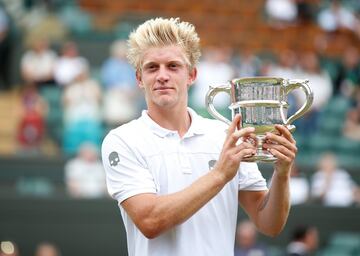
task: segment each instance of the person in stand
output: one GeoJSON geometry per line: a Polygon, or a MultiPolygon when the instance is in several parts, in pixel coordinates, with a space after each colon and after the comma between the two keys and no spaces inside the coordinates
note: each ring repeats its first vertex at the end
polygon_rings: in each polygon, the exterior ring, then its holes
{"type": "Polygon", "coordinates": [[[268,250],[266,245],[258,241],[257,232],[255,225],[249,220],[243,220],[237,225],[236,234],[235,252],[234,256],[268,256],[269,254],[268,250]]]}
{"type": "Polygon", "coordinates": [[[321,155],[318,161],[318,168],[312,176],[311,179],[311,199],[325,206],[338,207],[347,207],[352,205],[357,202],[358,199],[359,187],[353,179],[348,171],[338,166],[338,160],[336,156],[333,152],[326,152],[322,155],[321,155]]]}
{"type": "Polygon", "coordinates": [[[292,134],[283,125],[275,125],[277,133],[268,133],[263,147],[277,157],[271,186],[269,190],[256,164],[243,162],[244,157],[255,153],[256,147],[253,143],[256,139],[253,127],[241,128],[241,116],[236,115],[229,127],[219,121],[201,117],[188,107],[188,90],[195,80],[197,73],[196,65],[200,55],[199,38],[192,24],[173,18],[156,18],[147,21],[132,32],[129,38],[128,60],[135,67],[138,86],[144,91],[147,107],[139,118],[110,131],[105,137],[102,147],[102,158],[107,178],[108,193],[118,202],[127,234],[128,255],[132,256],[165,255],[233,255],[238,203],[261,232],[270,236],[278,235],[286,223],[290,207],[289,198],[289,186],[290,172],[297,150],[292,134]]]}
{"type": "Polygon", "coordinates": [[[300,226],[296,226],[292,232],[292,236],[291,240],[286,249],[286,255],[289,256],[309,256],[314,254],[318,247],[319,241],[318,229],[317,228],[313,226],[299,225],[300,226]]]}
{"type": "Polygon", "coordinates": [[[39,243],[36,247],[35,254],[35,256],[61,256],[60,250],[58,249],[56,245],[50,242],[45,242],[47,241],[39,243]]]}

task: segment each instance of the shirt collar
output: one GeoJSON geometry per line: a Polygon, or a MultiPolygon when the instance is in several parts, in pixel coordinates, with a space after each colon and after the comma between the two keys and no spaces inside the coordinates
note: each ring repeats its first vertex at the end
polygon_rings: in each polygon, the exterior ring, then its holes
{"type": "MultiPolygon", "coordinates": [[[[147,110],[143,110],[141,118],[145,124],[152,132],[158,136],[163,138],[171,134],[178,134],[177,131],[167,129],[162,127],[153,120],[150,117],[147,112],[147,110]]],[[[189,129],[183,138],[204,134],[204,127],[202,127],[201,122],[202,117],[198,115],[195,111],[188,107],[188,111],[191,117],[191,124],[189,129]]]]}

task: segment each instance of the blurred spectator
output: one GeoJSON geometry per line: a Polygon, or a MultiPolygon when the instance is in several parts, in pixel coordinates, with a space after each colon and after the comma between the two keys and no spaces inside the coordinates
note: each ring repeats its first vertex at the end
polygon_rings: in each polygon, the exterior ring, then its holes
{"type": "Polygon", "coordinates": [[[119,40],[114,42],[111,46],[111,53],[110,51],[111,56],[105,61],[101,69],[101,80],[106,89],[109,89],[114,87],[125,88],[130,89],[128,90],[133,90],[136,83],[135,73],[133,69],[126,59],[127,50],[126,41],[119,40]]]}
{"type": "Polygon", "coordinates": [[[303,176],[300,172],[298,166],[294,164],[291,171],[290,188],[290,200],[292,205],[302,204],[307,202],[309,198],[310,192],[310,188],[309,183],[306,177],[303,176]]]}
{"type": "Polygon", "coordinates": [[[269,255],[267,248],[264,244],[259,243],[257,240],[257,231],[255,226],[252,222],[248,220],[244,220],[238,224],[236,232],[236,237],[235,252],[234,256],[264,256],[269,255]]]}
{"type": "Polygon", "coordinates": [[[294,51],[290,49],[281,50],[278,56],[278,61],[272,65],[268,71],[268,75],[272,76],[281,77],[288,79],[295,79],[297,76],[298,68],[299,70],[298,63],[298,57],[295,51],[294,51]]]}
{"type": "Polygon", "coordinates": [[[238,77],[251,77],[258,76],[260,72],[261,66],[261,61],[251,50],[247,49],[248,50],[243,50],[239,56],[235,60],[235,72],[236,72],[235,76],[238,77]]]}
{"type": "Polygon", "coordinates": [[[296,226],[292,232],[292,235],[291,240],[287,247],[286,251],[286,255],[289,256],[307,256],[314,255],[314,254],[318,247],[319,241],[319,237],[317,228],[312,226],[296,226]]]}
{"type": "MultiPolygon", "coordinates": [[[[333,88],[331,79],[327,71],[323,70],[319,64],[319,60],[317,56],[314,52],[310,51],[305,53],[301,55],[300,63],[301,65],[299,73],[297,74],[297,78],[302,79],[308,79],[309,83],[314,95],[314,99],[310,111],[305,114],[302,118],[298,119],[295,123],[297,127],[297,131],[303,135],[307,135],[316,132],[318,121],[319,113],[322,109],[327,103],[331,97],[333,88]]],[[[296,90],[294,91],[298,104],[298,108],[304,103],[305,99],[305,94],[300,90],[296,90]]]]}
{"type": "Polygon", "coordinates": [[[49,242],[43,242],[39,244],[38,244],[36,248],[34,256],[60,256],[61,254],[58,248],[53,244],[49,242]]]}
{"type": "Polygon", "coordinates": [[[298,16],[298,21],[302,24],[307,24],[313,21],[314,18],[317,10],[316,5],[315,7],[316,2],[321,1],[321,0],[310,1],[306,0],[294,0],[297,6],[298,16]]]}
{"type": "Polygon", "coordinates": [[[10,82],[9,73],[10,75],[10,68],[11,48],[10,22],[9,17],[5,10],[1,2],[0,4],[0,90],[3,89],[8,89],[11,87],[10,82]]]}
{"type": "Polygon", "coordinates": [[[105,87],[104,98],[104,120],[109,127],[115,127],[132,119],[140,112],[140,96],[139,98],[140,91],[137,86],[137,83],[135,77],[135,73],[133,69],[126,59],[127,47],[125,41],[115,41],[111,47],[111,56],[106,60],[101,69],[101,79],[102,83],[105,87]]]}
{"type": "Polygon", "coordinates": [[[100,147],[102,136],[101,103],[102,94],[100,85],[94,80],[90,78],[87,70],[81,72],[77,76],[74,81],[66,86],[63,95],[64,126],[63,143],[63,149],[66,154],[75,154],[82,143],[86,142],[90,142],[99,147],[100,147]]]}
{"type": "MultiPolygon", "coordinates": [[[[192,100],[191,102],[193,107],[199,109],[205,109],[205,96],[209,89],[209,86],[217,86],[222,85],[226,83],[230,80],[234,78],[235,74],[234,68],[230,64],[231,54],[231,50],[227,48],[208,48],[204,50],[203,57],[198,66],[198,72],[197,78],[194,85],[192,89],[192,100]]],[[[215,97],[214,102],[214,106],[221,109],[227,109],[230,104],[230,99],[228,95],[224,94],[220,94],[215,97]]]]}
{"type": "MultiPolygon", "coordinates": [[[[294,51],[290,49],[287,49],[280,52],[278,58],[278,62],[271,65],[267,72],[268,72],[267,75],[272,76],[279,77],[287,79],[295,79],[299,77],[297,77],[298,67],[298,57],[295,51],[294,51]]],[[[296,97],[294,93],[290,93],[289,95],[288,93],[288,98],[287,102],[289,103],[288,116],[289,116],[293,114],[298,110],[298,106],[296,97]]]]}
{"type": "Polygon", "coordinates": [[[19,122],[17,130],[17,138],[19,146],[18,152],[22,154],[39,154],[41,151],[41,144],[43,140],[45,133],[45,125],[44,121],[47,113],[47,104],[41,96],[38,91],[34,84],[28,84],[23,88],[19,105],[18,113],[19,115],[19,122]]]}
{"type": "Polygon", "coordinates": [[[345,96],[352,99],[356,95],[356,91],[360,91],[360,56],[358,48],[355,46],[346,47],[342,57],[341,66],[339,71],[339,75],[336,84],[336,93],[340,93],[345,96]]]}
{"type": "Polygon", "coordinates": [[[101,161],[99,160],[97,148],[93,144],[86,143],[82,144],[76,157],[68,161],[65,166],[65,179],[67,190],[70,196],[77,198],[96,198],[104,196],[106,194],[105,173],[101,161]]]}
{"type": "Polygon", "coordinates": [[[53,85],[55,83],[54,78],[54,68],[56,63],[57,57],[56,53],[50,49],[47,39],[43,38],[39,38],[31,42],[31,48],[26,51],[21,60],[21,73],[24,80],[27,84],[34,84],[38,87],[49,85],[53,85]]]}
{"type": "Polygon", "coordinates": [[[336,156],[332,153],[325,153],[320,159],[318,165],[318,169],[312,177],[311,182],[311,195],[313,200],[321,202],[324,206],[337,206],[341,207],[350,206],[354,203],[355,199],[355,194],[358,190],[358,187],[352,179],[348,172],[343,169],[338,168],[337,163],[336,156]]]}
{"type": "Polygon", "coordinates": [[[12,241],[1,241],[0,244],[0,256],[18,256],[20,255],[19,252],[17,245],[12,241]]]}
{"type": "Polygon", "coordinates": [[[319,12],[318,17],[318,23],[321,28],[328,32],[335,32],[344,29],[353,31],[358,34],[359,32],[360,21],[358,20],[353,12],[343,6],[340,0],[331,0],[330,5],[325,8],[319,12]]]}
{"type": "Polygon", "coordinates": [[[33,1],[33,4],[27,6],[27,10],[23,10],[23,14],[19,20],[20,25],[23,29],[23,37],[25,42],[30,42],[37,38],[46,36],[50,42],[57,45],[63,42],[66,38],[68,33],[67,29],[65,25],[58,16],[52,9],[53,7],[54,0],[47,0],[43,1],[33,1]]]}
{"type": "Polygon", "coordinates": [[[356,141],[360,141],[360,91],[358,91],[357,94],[357,100],[354,107],[353,107],[347,112],[345,121],[343,129],[343,133],[346,138],[356,141]]]}
{"type": "Polygon", "coordinates": [[[291,24],[294,24],[297,20],[298,15],[298,11],[297,6],[294,0],[266,0],[265,7],[265,11],[268,16],[270,20],[270,24],[271,24],[279,28],[281,28],[291,24]]]}
{"type": "Polygon", "coordinates": [[[61,55],[58,60],[55,66],[54,74],[56,82],[61,86],[65,86],[70,84],[74,82],[77,77],[83,73],[88,70],[88,61],[83,57],[79,56],[77,45],[73,42],[68,42],[63,45],[61,51],[61,55]]]}

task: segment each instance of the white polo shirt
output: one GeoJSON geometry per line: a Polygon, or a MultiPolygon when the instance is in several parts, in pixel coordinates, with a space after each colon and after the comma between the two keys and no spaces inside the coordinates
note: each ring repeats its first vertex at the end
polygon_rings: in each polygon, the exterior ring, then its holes
{"type": "Polygon", "coordinates": [[[196,180],[210,171],[218,158],[224,142],[227,126],[220,121],[202,118],[196,114],[193,110],[189,109],[192,121],[191,125],[187,133],[181,139],[176,131],[167,130],[161,127],[150,118],[144,110],[140,118],[110,131],[104,140],[102,148],[102,158],[106,173],[108,190],[111,196],[118,201],[127,234],[127,243],[129,256],[182,256],[189,255],[206,256],[210,255],[221,256],[233,255],[238,205],[238,190],[267,190],[266,183],[255,163],[241,163],[238,174],[211,200],[188,220],[154,239],[148,239],[143,235],[120,205],[121,202],[130,197],[142,193],[153,193],[161,195],[177,192],[187,187],[196,180]]]}

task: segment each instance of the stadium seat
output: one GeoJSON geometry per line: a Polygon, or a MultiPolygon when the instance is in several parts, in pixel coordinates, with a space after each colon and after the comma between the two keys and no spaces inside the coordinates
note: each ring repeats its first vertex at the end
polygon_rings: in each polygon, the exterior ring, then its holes
{"type": "Polygon", "coordinates": [[[47,133],[51,139],[55,141],[57,144],[61,144],[62,135],[62,131],[63,115],[61,99],[62,99],[62,90],[58,86],[55,85],[42,88],[40,92],[42,96],[46,101],[48,105],[48,113],[46,119],[47,133]]]}
{"type": "Polygon", "coordinates": [[[325,250],[326,254],[322,254],[325,256],[329,255],[333,255],[356,256],[360,254],[360,234],[358,233],[344,232],[336,232],[331,236],[328,247],[325,250]]]}

